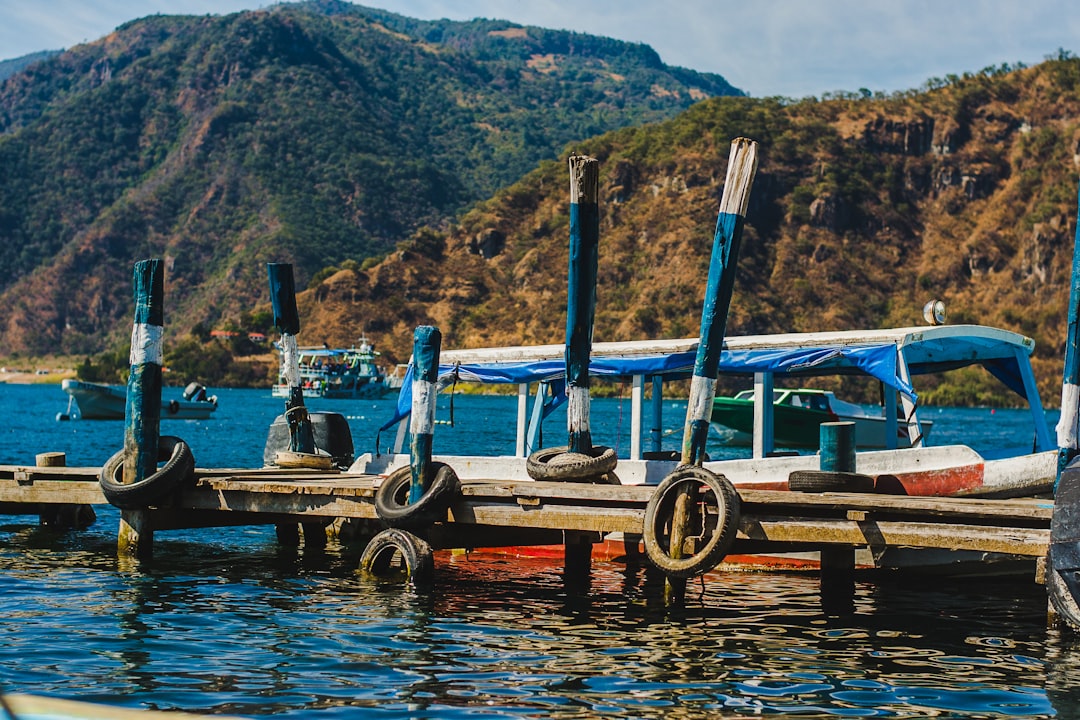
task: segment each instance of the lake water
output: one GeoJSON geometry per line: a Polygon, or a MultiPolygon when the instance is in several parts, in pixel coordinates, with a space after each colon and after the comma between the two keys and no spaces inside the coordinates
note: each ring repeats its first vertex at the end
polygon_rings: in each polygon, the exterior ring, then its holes
{"type": "MultiPolygon", "coordinates": [[[[0,692],[25,692],[125,706],[290,718],[645,718],[782,716],[815,717],[1080,717],[1080,646],[1067,634],[1046,627],[1046,591],[1030,581],[857,582],[853,614],[829,617],[822,612],[815,575],[716,573],[690,585],[685,609],[667,610],[657,597],[652,576],[619,563],[596,562],[588,589],[567,589],[559,561],[437,553],[435,591],[423,594],[355,573],[360,548],[331,541],[323,553],[279,548],[271,526],[158,532],[153,560],[142,563],[116,558],[117,511],[98,505],[98,522],[86,531],[61,532],[37,526],[35,517],[0,515],[0,692]]],[[[67,401],[59,386],[0,386],[0,464],[33,464],[36,452],[65,451],[69,465],[100,465],[122,445],[123,422],[55,420],[67,401]]],[[[221,408],[213,421],[164,421],[162,431],[186,439],[201,467],[259,467],[267,426],[284,407],[265,390],[216,390],[221,408]]],[[[436,450],[512,451],[513,398],[460,396],[455,399],[456,425],[436,427],[436,450]]],[[[965,429],[977,431],[976,449],[1031,443],[1031,423],[1015,410],[929,409],[938,444],[965,429]]],[[[379,401],[312,401],[309,408],[339,411],[349,417],[358,453],[374,449],[375,429],[392,414],[393,398],[379,401]]],[[[629,399],[593,402],[594,428],[621,428],[618,435],[597,430],[596,443],[629,447],[629,399]]],[[[685,403],[672,402],[665,408],[666,448],[678,446],[685,403]]],[[[565,422],[556,417],[546,424],[550,444],[565,436],[565,422]]]]}

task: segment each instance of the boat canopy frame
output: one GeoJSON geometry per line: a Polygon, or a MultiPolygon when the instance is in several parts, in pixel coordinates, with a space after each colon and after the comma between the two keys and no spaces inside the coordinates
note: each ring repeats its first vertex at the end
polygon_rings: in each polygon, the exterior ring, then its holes
{"type": "MultiPolygon", "coordinates": [[[[950,325],[862,331],[782,334],[725,338],[719,371],[720,375],[754,377],[755,405],[753,457],[765,457],[773,452],[772,403],[762,401],[772,396],[774,378],[834,375],[862,375],[872,377],[896,392],[884,392],[887,441],[895,448],[897,433],[897,395],[903,405],[912,447],[922,446],[917,397],[911,381],[913,376],[948,371],[979,364],[1027,402],[1036,427],[1036,450],[1049,450],[1055,447],[1046,424],[1029,358],[1035,346],[1031,338],[1005,330],[979,325],[950,325]]],[[[537,449],[541,421],[565,399],[565,345],[539,345],[444,351],[440,356],[439,389],[456,382],[518,385],[516,455],[525,457],[537,449]],[[529,387],[537,384],[533,410],[528,412],[529,387]]],[[[631,381],[631,430],[630,459],[642,459],[644,383],[652,383],[651,450],[661,450],[662,382],[691,377],[699,339],[695,338],[593,343],[590,358],[589,376],[612,381],[631,381]]],[[[411,407],[413,366],[411,359],[398,396],[394,417],[382,426],[383,431],[398,423],[394,452],[402,452],[411,407]]]]}

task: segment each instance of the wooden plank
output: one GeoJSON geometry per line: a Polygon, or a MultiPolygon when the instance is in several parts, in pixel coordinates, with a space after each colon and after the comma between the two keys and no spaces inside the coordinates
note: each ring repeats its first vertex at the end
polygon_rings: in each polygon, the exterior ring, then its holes
{"type": "MultiPolygon", "coordinates": [[[[326,494],[270,493],[263,492],[190,490],[182,493],[177,504],[177,509],[245,512],[250,513],[266,513],[270,515],[291,515],[313,517],[340,517],[377,518],[373,503],[358,498],[326,494]]],[[[272,517],[268,517],[267,523],[276,522],[272,517]]]]}
{"type": "Polygon", "coordinates": [[[833,508],[847,510],[883,511],[924,515],[940,517],[1013,518],[1050,521],[1053,511],[1053,500],[1027,499],[989,499],[887,495],[851,493],[800,493],[784,491],[762,491],[744,490],[739,492],[744,508],[755,505],[767,506],[771,508],[786,507],[792,508],[803,507],[833,508]]]}
{"type": "Polygon", "coordinates": [[[9,503],[54,504],[108,504],[96,479],[92,481],[69,480],[36,482],[32,484],[24,484],[15,480],[0,478],[0,502],[9,503]]]}
{"type": "Polygon", "coordinates": [[[580,530],[584,531],[641,533],[644,519],[644,508],[604,508],[557,505],[523,506],[516,504],[469,501],[456,503],[451,506],[450,518],[453,522],[502,526],[511,526],[563,530],[580,530]]]}
{"type": "Polygon", "coordinates": [[[806,543],[843,543],[878,548],[893,546],[971,550],[1040,557],[1045,555],[1049,541],[1049,530],[1021,528],[1001,528],[971,525],[945,525],[934,523],[853,521],[843,520],[758,516],[744,516],[740,525],[739,537],[759,541],[806,543]]]}

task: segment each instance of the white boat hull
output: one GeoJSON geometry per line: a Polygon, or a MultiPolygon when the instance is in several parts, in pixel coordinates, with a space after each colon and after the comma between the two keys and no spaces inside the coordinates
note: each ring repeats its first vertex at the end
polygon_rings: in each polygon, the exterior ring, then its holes
{"type": "MultiPolygon", "coordinates": [[[[78,407],[78,416],[82,419],[93,419],[124,420],[126,410],[126,390],[122,388],[67,379],[62,382],[62,389],[73,398],[78,407]]],[[[216,402],[212,401],[174,399],[162,402],[160,419],[200,420],[209,419],[217,407],[216,402]]]]}

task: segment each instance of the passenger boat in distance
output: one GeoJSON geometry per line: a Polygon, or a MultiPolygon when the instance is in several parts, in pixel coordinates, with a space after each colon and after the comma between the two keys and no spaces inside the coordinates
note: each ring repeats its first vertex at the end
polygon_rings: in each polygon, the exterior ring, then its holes
{"type": "MultiPolygon", "coordinates": [[[[347,399],[366,399],[379,398],[399,387],[392,382],[377,363],[379,354],[365,336],[361,336],[358,346],[347,348],[307,347],[298,348],[300,380],[305,398],[347,399]]],[[[285,370],[282,364],[278,381],[273,387],[272,393],[274,397],[289,398],[289,387],[285,379],[285,370]]]]}
{"type": "MultiPolygon", "coordinates": [[[[58,415],[59,419],[68,419],[77,414],[72,412],[71,404],[73,400],[78,409],[77,417],[85,419],[125,420],[127,388],[71,379],[63,379],[61,387],[69,396],[69,407],[67,413],[58,415]]],[[[180,399],[162,400],[160,419],[199,420],[209,419],[217,409],[217,396],[207,396],[206,388],[198,382],[188,383],[180,399]]]]}
{"type": "MultiPolygon", "coordinates": [[[[778,447],[801,448],[819,448],[821,423],[847,421],[855,423],[855,442],[857,447],[870,448],[886,448],[886,422],[881,409],[876,413],[857,404],[840,400],[832,391],[810,388],[773,388],[774,439],[778,447]]],[[[718,396],[714,400],[711,418],[713,426],[725,443],[733,445],[750,445],[753,432],[755,399],[753,390],[743,390],[732,397],[718,396]]],[[[910,424],[901,418],[897,428],[897,447],[911,447],[910,424]]],[[[925,438],[932,426],[932,421],[923,419],[920,431],[925,438]]]]}

